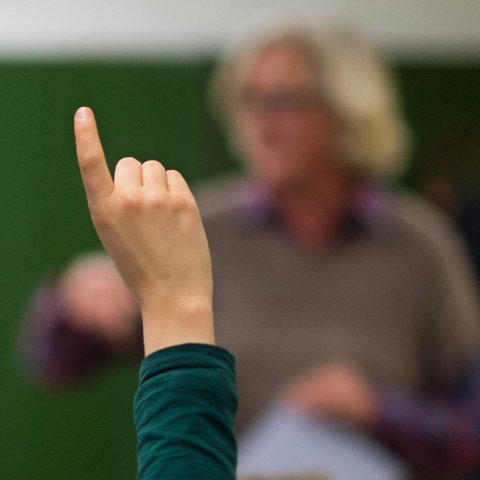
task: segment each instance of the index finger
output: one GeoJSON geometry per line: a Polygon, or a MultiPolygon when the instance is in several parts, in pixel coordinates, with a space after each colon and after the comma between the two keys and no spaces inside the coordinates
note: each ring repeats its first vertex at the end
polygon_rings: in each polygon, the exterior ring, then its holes
{"type": "Polygon", "coordinates": [[[76,144],[77,156],[84,187],[90,204],[98,199],[109,196],[113,189],[113,181],[107,165],[103,150],[98,133],[94,115],[92,110],[87,107],[82,107],[77,110],[74,120],[74,127],[76,144]]]}

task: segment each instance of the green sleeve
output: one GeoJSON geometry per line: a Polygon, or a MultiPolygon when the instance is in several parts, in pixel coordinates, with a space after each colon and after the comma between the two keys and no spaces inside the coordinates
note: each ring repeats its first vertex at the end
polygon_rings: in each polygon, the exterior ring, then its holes
{"type": "Polygon", "coordinates": [[[236,461],[236,443],[234,433],[234,423],[238,402],[234,358],[230,353],[220,347],[196,344],[186,344],[157,351],[145,358],[140,369],[140,380],[134,403],[134,414],[138,443],[138,480],[188,480],[194,479],[223,480],[235,479],[236,461]]]}

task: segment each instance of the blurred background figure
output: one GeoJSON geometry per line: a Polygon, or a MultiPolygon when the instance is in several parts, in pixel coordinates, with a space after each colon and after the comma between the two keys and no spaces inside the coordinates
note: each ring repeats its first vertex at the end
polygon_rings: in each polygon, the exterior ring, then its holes
{"type": "MultiPolygon", "coordinates": [[[[226,55],[213,81],[213,101],[233,146],[245,160],[247,181],[235,219],[230,211],[206,221],[211,237],[217,283],[218,333],[237,355],[243,409],[239,423],[246,422],[277,393],[282,404],[316,418],[329,418],[362,428],[389,445],[418,471],[424,468],[454,476],[478,467],[478,406],[478,311],[475,287],[461,247],[445,218],[418,199],[404,193],[389,191],[385,184],[403,169],[409,140],[390,73],[375,51],[362,39],[347,33],[297,29],[269,31],[262,27],[259,34],[236,44],[226,55]],[[454,454],[461,441],[463,454],[454,454]]],[[[288,459],[288,448],[284,448],[282,459],[288,459]]],[[[295,436],[288,446],[295,448],[295,436]]]]}
{"type": "MultiPolygon", "coordinates": [[[[352,429],[348,443],[358,452],[373,443],[378,464],[388,457],[398,478],[405,478],[408,467],[419,478],[460,478],[480,467],[480,422],[479,317],[477,289],[461,245],[449,222],[439,211],[412,194],[393,190],[390,186],[407,165],[409,137],[391,72],[369,43],[354,33],[283,24],[261,25],[244,38],[237,38],[227,49],[212,77],[210,92],[212,108],[244,167],[244,173],[198,187],[197,196],[211,248],[215,283],[215,311],[217,343],[229,349],[237,358],[240,404],[238,433],[254,443],[256,420],[274,410],[298,413],[310,425],[352,429]]],[[[56,383],[73,382],[109,360],[140,350],[137,314],[127,293],[103,257],[88,257],[74,261],[59,279],[41,287],[27,321],[24,354],[35,378],[56,383]],[[94,298],[101,298],[98,310],[94,298]]],[[[267,470],[277,462],[266,453],[252,468],[267,470]]],[[[282,446],[288,461],[288,444],[282,446]]],[[[302,473],[301,458],[296,467],[302,473]]]]}
{"type": "Polygon", "coordinates": [[[60,383],[77,380],[95,370],[113,358],[131,356],[137,359],[141,343],[141,325],[137,306],[110,260],[104,253],[93,252],[84,255],[80,255],[70,263],[58,283],[46,278],[42,283],[28,312],[20,346],[24,351],[21,355],[25,362],[24,366],[32,377],[45,386],[54,386],[60,383]]]}

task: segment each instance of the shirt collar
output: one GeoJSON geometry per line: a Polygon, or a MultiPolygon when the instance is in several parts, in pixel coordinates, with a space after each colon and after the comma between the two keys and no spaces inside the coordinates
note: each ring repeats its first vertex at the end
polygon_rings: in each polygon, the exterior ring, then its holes
{"type": "MultiPolygon", "coordinates": [[[[387,200],[386,189],[383,184],[366,179],[362,179],[357,183],[352,192],[349,214],[346,217],[345,231],[349,232],[357,227],[368,230],[381,222],[385,215],[387,200]]],[[[239,192],[238,205],[238,211],[241,216],[260,224],[268,224],[275,223],[277,217],[275,207],[275,203],[268,190],[261,185],[250,183],[246,183],[239,192]]]]}

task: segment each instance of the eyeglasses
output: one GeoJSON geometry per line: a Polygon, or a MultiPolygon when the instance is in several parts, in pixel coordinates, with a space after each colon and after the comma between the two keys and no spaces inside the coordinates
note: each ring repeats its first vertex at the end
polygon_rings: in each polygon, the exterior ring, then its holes
{"type": "Polygon", "coordinates": [[[265,113],[278,114],[294,114],[316,109],[321,108],[324,104],[319,95],[312,92],[290,91],[286,90],[273,92],[265,92],[248,89],[241,93],[239,100],[239,106],[249,112],[259,114],[265,113]]]}

